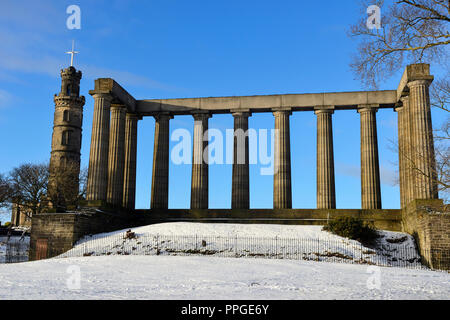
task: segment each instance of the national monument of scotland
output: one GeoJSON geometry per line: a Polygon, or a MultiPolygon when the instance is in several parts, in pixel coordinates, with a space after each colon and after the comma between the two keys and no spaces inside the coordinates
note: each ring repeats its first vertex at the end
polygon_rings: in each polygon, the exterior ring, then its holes
{"type": "MultiPolygon", "coordinates": [[[[395,231],[403,231],[415,236],[423,259],[432,268],[439,262],[440,269],[450,269],[450,215],[438,212],[444,203],[439,198],[434,177],[436,173],[429,94],[429,85],[433,80],[428,63],[407,65],[397,88],[383,91],[336,92],[322,93],[198,98],[137,100],[113,79],[103,78],[96,79],[94,89],[89,91],[94,100],[94,105],[86,201],[79,210],[64,212],[64,203],[53,201],[54,212],[43,213],[32,216],[30,260],[52,257],[67,251],[84,235],[161,222],[176,221],[303,224],[323,224],[330,218],[341,216],[355,216],[374,223],[377,228],[395,231]],[[272,112],[277,133],[275,143],[275,173],[273,177],[273,209],[251,209],[249,205],[249,149],[248,136],[242,136],[243,143],[239,143],[239,134],[234,139],[234,161],[233,165],[231,209],[208,209],[208,165],[203,159],[203,151],[208,143],[203,140],[203,134],[208,128],[208,119],[217,114],[231,113],[234,118],[234,130],[248,131],[248,118],[259,112],[272,112]],[[361,209],[336,209],[336,203],[332,120],[334,112],[359,112],[361,139],[361,209]],[[290,144],[291,131],[301,130],[290,126],[289,117],[294,112],[307,112],[317,118],[317,209],[292,209],[291,163],[290,144]],[[168,209],[169,179],[169,132],[170,120],[179,115],[192,115],[194,123],[193,156],[190,209],[168,209]],[[401,209],[382,209],[376,119],[377,110],[382,108],[392,109],[398,116],[399,171],[401,209]],[[150,210],[135,210],[136,178],[137,129],[141,119],[147,116],[155,117],[155,133],[150,210]],[[240,151],[245,157],[243,163],[235,160],[240,151]]],[[[59,192],[57,173],[70,163],[79,173],[84,97],[80,95],[81,72],[72,66],[61,71],[62,89],[54,98],[55,107],[50,165],[49,191],[55,194],[59,192]]],[[[73,176],[73,191],[78,189],[78,177],[73,176]]]]}

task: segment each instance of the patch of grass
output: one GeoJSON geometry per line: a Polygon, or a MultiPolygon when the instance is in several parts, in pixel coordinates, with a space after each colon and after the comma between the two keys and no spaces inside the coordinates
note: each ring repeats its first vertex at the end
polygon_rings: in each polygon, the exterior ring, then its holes
{"type": "Polygon", "coordinates": [[[323,230],[330,232],[339,236],[345,237],[351,239],[356,240],[364,244],[371,245],[374,243],[375,239],[379,237],[377,231],[371,224],[367,223],[360,219],[352,217],[339,217],[339,218],[328,221],[327,225],[323,226],[323,230]]]}
{"type": "Polygon", "coordinates": [[[391,243],[402,243],[406,241],[407,240],[407,236],[402,236],[404,237],[396,238],[391,238],[393,239],[389,238],[385,240],[388,242],[391,243]]]}

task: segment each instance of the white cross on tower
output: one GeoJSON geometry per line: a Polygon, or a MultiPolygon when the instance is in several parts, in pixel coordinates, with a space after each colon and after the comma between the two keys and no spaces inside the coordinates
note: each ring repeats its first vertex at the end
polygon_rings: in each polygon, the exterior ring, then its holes
{"type": "Polygon", "coordinates": [[[70,66],[73,66],[74,55],[80,52],[74,51],[74,39],[72,42],[72,51],[66,52],[66,54],[70,54],[71,56],[71,61],[70,66]]]}

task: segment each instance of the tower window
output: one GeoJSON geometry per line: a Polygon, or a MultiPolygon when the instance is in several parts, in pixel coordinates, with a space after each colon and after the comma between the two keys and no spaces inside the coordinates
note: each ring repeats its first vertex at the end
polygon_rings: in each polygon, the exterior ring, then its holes
{"type": "Polygon", "coordinates": [[[68,110],[64,110],[63,115],[63,121],[68,122],[70,121],[70,111],[68,110]]]}
{"type": "Polygon", "coordinates": [[[69,145],[71,144],[72,136],[72,131],[66,130],[68,131],[63,131],[62,140],[62,145],[69,145]]]}
{"type": "Polygon", "coordinates": [[[69,83],[66,88],[66,95],[69,96],[71,95],[71,86],[69,83]]]}

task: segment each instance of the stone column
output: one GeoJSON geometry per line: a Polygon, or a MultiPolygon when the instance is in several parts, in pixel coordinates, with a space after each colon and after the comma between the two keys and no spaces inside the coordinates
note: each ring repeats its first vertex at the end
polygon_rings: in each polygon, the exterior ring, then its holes
{"type": "Polygon", "coordinates": [[[208,144],[208,140],[204,140],[204,135],[208,128],[208,120],[211,116],[207,113],[193,113],[194,121],[193,152],[191,189],[191,209],[208,209],[208,163],[204,161],[204,151],[208,144]]]}
{"type": "Polygon", "coordinates": [[[434,148],[430,105],[429,90],[429,86],[432,80],[428,79],[416,80],[407,83],[410,90],[409,99],[411,126],[412,135],[411,133],[413,152],[413,166],[415,191],[413,199],[438,199],[437,182],[436,184],[437,177],[434,148]]]}
{"type": "Polygon", "coordinates": [[[107,200],[108,203],[116,206],[121,206],[123,201],[124,164],[125,158],[125,152],[124,148],[125,140],[125,125],[126,109],[125,105],[113,104],[111,106],[111,115],[110,138],[109,146],[108,177],[107,200]]]}
{"type": "Polygon", "coordinates": [[[314,111],[317,116],[317,209],[336,209],[335,185],[334,162],[332,123],[332,115],[334,112],[334,107],[327,108],[318,108],[314,111]]]}
{"type": "Polygon", "coordinates": [[[405,121],[408,118],[404,116],[407,115],[404,100],[408,98],[403,96],[402,100],[403,104],[394,108],[398,115],[398,147],[399,175],[400,197],[401,208],[404,208],[407,202],[407,191],[406,170],[405,166],[407,162],[407,154],[405,154],[405,139],[409,132],[405,132],[405,121]]]}
{"type": "Polygon", "coordinates": [[[234,122],[234,141],[233,164],[232,189],[232,200],[231,209],[249,209],[250,204],[249,191],[249,153],[248,128],[248,117],[252,114],[248,111],[241,111],[233,112],[234,122]]]}
{"type": "Polygon", "coordinates": [[[155,116],[155,128],[154,143],[153,166],[152,178],[151,201],[151,209],[168,209],[168,199],[169,165],[169,120],[173,118],[170,114],[164,113],[160,113],[155,116]]]}
{"type": "Polygon", "coordinates": [[[275,146],[274,150],[275,154],[274,173],[274,186],[273,205],[274,209],[292,209],[291,171],[290,139],[290,132],[289,117],[291,114],[291,110],[274,110],[273,114],[275,117],[275,146]]]}
{"type": "Polygon", "coordinates": [[[124,179],[124,186],[123,199],[122,206],[128,209],[135,209],[136,176],[136,169],[137,147],[137,126],[139,117],[135,114],[131,113],[126,113],[125,132],[125,156],[124,179]]]}
{"type": "Polygon", "coordinates": [[[398,114],[398,144],[399,166],[400,194],[401,206],[402,209],[413,199],[414,195],[415,184],[413,180],[413,166],[412,168],[413,160],[412,155],[411,122],[409,102],[409,96],[405,96],[400,98],[402,104],[394,109],[398,114]]]}
{"type": "Polygon", "coordinates": [[[362,209],[381,209],[381,199],[380,178],[378,153],[377,136],[376,119],[377,105],[361,105],[357,107],[361,118],[361,189],[362,209]]]}
{"type": "Polygon", "coordinates": [[[411,135],[412,131],[411,114],[409,100],[410,102],[409,95],[401,98],[403,106],[402,121],[403,131],[403,137],[402,142],[404,151],[403,151],[404,184],[405,188],[404,197],[404,206],[414,199],[415,187],[414,177],[413,173],[413,140],[411,135]]]}
{"type": "Polygon", "coordinates": [[[94,93],[94,109],[92,129],[90,152],[88,177],[87,192],[87,201],[106,201],[107,197],[108,169],[109,134],[110,124],[110,105],[113,97],[109,94],[99,93],[94,93]]]}

